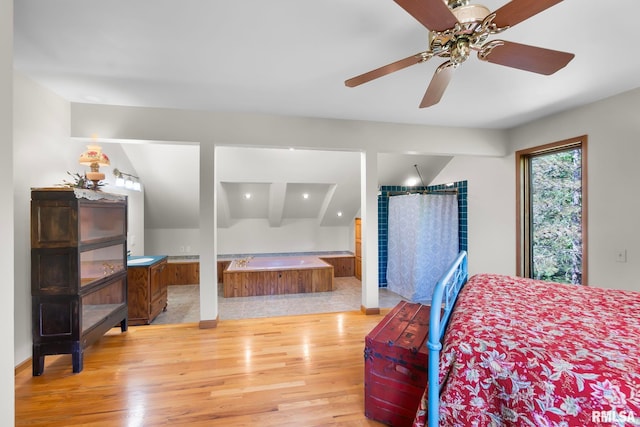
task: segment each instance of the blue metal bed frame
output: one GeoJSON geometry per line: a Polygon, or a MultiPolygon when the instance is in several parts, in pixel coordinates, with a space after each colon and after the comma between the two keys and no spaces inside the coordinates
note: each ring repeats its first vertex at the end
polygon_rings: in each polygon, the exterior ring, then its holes
{"type": "Polygon", "coordinates": [[[435,427],[439,426],[439,396],[440,392],[439,377],[439,364],[441,345],[450,315],[460,290],[466,282],[468,278],[467,251],[461,251],[457,257],[440,279],[435,286],[432,299],[430,315],[429,336],[427,345],[429,350],[428,363],[428,427],[435,427]],[[433,309],[442,306],[442,310],[433,309]]]}

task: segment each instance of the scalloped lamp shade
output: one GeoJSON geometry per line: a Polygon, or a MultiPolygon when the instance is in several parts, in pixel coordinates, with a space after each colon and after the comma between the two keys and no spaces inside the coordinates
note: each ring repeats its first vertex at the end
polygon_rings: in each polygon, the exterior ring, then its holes
{"type": "Polygon", "coordinates": [[[87,150],[80,155],[79,162],[82,165],[90,166],[91,172],[86,173],[87,179],[93,181],[95,187],[97,182],[105,178],[105,174],[99,172],[100,166],[110,166],[110,161],[107,155],[103,153],[101,147],[97,145],[88,145],[87,150]]]}

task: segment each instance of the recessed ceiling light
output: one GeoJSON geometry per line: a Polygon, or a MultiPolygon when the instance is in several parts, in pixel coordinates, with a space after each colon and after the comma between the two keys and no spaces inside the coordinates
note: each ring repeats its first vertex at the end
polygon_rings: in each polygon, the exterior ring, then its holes
{"type": "Polygon", "coordinates": [[[338,211],[337,214],[338,217],[341,217],[342,216],[342,212],[340,211],[338,211]]]}
{"type": "Polygon", "coordinates": [[[248,200],[252,197],[251,193],[245,193],[244,196],[244,198],[248,200]]]}
{"type": "Polygon", "coordinates": [[[307,193],[303,193],[302,196],[304,199],[308,199],[309,198],[309,194],[307,193]]]}
{"type": "Polygon", "coordinates": [[[406,184],[407,186],[412,187],[416,185],[417,183],[417,179],[413,177],[407,179],[406,184]]]}

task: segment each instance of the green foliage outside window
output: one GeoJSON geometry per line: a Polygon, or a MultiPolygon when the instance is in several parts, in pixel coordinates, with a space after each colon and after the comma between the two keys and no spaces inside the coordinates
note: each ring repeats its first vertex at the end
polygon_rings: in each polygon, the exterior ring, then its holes
{"type": "Polygon", "coordinates": [[[558,282],[580,284],[582,280],[582,218],[581,211],[582,199],[581,176],[581,149],[570,150],[532,157],[531,161],[532,233],[533,278],[558,282]]]}

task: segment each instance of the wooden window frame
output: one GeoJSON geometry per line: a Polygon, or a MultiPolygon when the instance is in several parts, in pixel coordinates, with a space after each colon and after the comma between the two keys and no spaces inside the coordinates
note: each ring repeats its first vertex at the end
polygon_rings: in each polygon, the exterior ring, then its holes
{"type": "Polygon", "coordinates": [[[517,151],[515,152],[516,170],[516,276],[527,277],[530,263],[530,239],[525,237],[530,233],[530,200],[529,196],[530,192],[528,175],[529,175],[529,159],[535,156],[568,150],[575,148],[581,148],[581,174],[582,198],[581,202],[582,220],[582,285],[588,285],[588,210],[587,167],[588,163],[587,148],[588,138],[586,134],[577,137],[517,151]]]}

